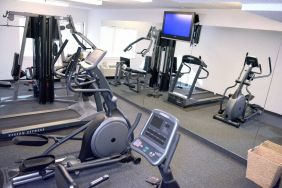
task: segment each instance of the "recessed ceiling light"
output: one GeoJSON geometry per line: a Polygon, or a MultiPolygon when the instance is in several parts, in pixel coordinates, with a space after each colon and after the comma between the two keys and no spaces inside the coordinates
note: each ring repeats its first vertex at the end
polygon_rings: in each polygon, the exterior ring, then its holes
{"type": "Polygon", "coordinates": [[[147,3],[152,2],[152,0],[133,0],[138,2],[147,3]]]}
{"type": "Polygon", "coordinates": [[[97,5],[102,5],[102,0],[70,0],[70,1],[82,3],[86,4],[97,5]]]}
{"type": "Polygon", "coordinates": [[[276,3],[264,3],[262,4],[242,4],[242,10],[247,11],[282,11],[282,4],[276,3]]]}
{"type": "Polygon", "coordinates": [[[38,0],[19,0],[21,1],[35,3],[41,4],[45,4],[49,5],[56,6],[68,7],[69,5],[68,3],[55,1],[38,0]]]}

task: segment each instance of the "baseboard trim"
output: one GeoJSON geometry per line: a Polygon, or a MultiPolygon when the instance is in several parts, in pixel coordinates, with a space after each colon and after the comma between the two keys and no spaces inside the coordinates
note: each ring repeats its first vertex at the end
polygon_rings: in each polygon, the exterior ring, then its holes
{"type": "MultiPolygon", "coordinates": [[[[221,153],[235,160],[245,166],[247,165],[247,160],[243,157],[234,153],[223,147],[198,135],[198,134],[192,132],[185,128],[181,127],[180,128],[180,132],[186,135],[186,136],[190,136],[199,141],[203,143],[211,148],[216,150],[221,153]]],[[[126,102],[136,107],[146,113],[149,114],[151,113],[151,110],[141,106],[125,98],[114,92],[114,95],[126,102]]]]}

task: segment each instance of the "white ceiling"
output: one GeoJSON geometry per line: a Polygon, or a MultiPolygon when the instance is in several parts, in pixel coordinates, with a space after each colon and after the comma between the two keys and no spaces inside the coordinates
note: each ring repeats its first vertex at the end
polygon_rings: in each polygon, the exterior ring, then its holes
{"type": "MultiPolygon", "coordinates": [[[[235,3],[233,2],[237,0],[153,0],[149,3],[145,3],[139,2],[132,0],[103,0],[103,6],[88,5],[81,3],[67,2],[72,5],[81,6],[85,6],[93,8],[166,8],[170,9],[181,8],[192,8],[201,9],[205,8],[210,9],[225,9],[236,8],[240,9],[241,7],[240,2],[235,3]]],[[[67,0],[60,0],[63,1],[69,1],[67,0]]]]}
{"type": "Polygon", "coordinates": [[[101,6],[92,5],[74,2],[70,0],[56,0],[59,1],[66,1],[72,6],[76,6],[88,8],[98,8],[117,9],[142,8],[146,9],[147,8],[178,9],[241,9],[242,4],[266,4],[264,3],[279,4],[281,6],[281,10],[273,12],[274,11],[251,11],[252,13],[282,22],[282,4],[282,0],[153,0],[149,3],[143,3],[132,0],[103,0],[103,5],[101,6]]]}
{"type": "Polygon", "coordinates": [[[211,9],[219,9],[217,8],[224,9],[236,8],[240,9],[241,7],[241,3],[247,4],[252,3],[282,3],[282,0],[152,0],[152,2],[148,3],[143,3],[132,0],[103,0],[103,4],[102,6],[98,6],[80,3],[76,3],[69,0],[59,0],[62,1],[67,1],[72,5],[80,6],[84,6],[94,8],[173,8],[195,8],[200,9],[204,8],[211,9]]]}

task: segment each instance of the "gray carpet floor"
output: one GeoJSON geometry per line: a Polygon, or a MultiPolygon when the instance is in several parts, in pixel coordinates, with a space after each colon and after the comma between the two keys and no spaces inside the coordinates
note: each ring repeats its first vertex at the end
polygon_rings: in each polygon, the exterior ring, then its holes
{"type": "Polygon", "coordinates": [[[131,90],[126,86],[122,85],[117,87],[111,86],[113,91],[118,95],[126,99],[127,100],[145,108],[151,110],[155,108],[159,108],[175,115],[180,121],[182,127],[236,154],[244,158],[247,158],[247,150],[257,145],[266,140],[270,140],[278,144],[282,144],[282,118],[266,112],[252,120],[246,123],[239,128],[235,128],[217,120],[213,119],[213,115],[218,111],[219,107],[218,103],[209,104],[205,105],[183,108],[167,102],[167,92],[162,92],[163,96],[159,98],[147,97],[146,95],[152,92],[152,90],[145,89],[138,93],[131,90]]]}
{"type": "MultiPolygon", "coordinates": [[[[181,138],[178,147],[171,165],[174,175],[181,187],[187,187],[200,188],[204,187],[215,188],[244,188],[248,188],[257,187],[257,186],[245,178],[245,173],[246,167],[240,163],[205,144],[181,133],[181,138]]],[[[79,176],[74,177],[81,187],[87,187],[87,183],[104,174],[110,174],[110,180],[98,186],[107,188],[113,187],[118,188],[127,188],[153,187],[144,181],[146,177],[153,175],[160,177],[159,173],[156,167],[150,166],[144,158],[140,165],[129,164],[117,164],[105,167],[82,171],[79,176]]],[[[2,145],[0,148],[1,157],[0,158],[0,167],[13,167],[17,166],[14,161],[39,154],[43,151],[45,147],[27,147],[11,145],[6,142],[6,145],[2,145]]],[[[118,104],[122,110],[126,113],[129,119],[133,122],[137,113],[141,111],[143,115],[139,126],[135,133],[138,134],[142,128],[149,115],[124,101],[120,100],[119,99],[118,104]]],[[[79,152],[80,141],[70,141],[53,153],[60,156],[79,152]]],[[[55,187],[55,182],[53,178],[47,180],[29,184],[20,187],[55,187]]],[[[56,134],[65,134],[70,131],[60,131],[56,134]]]]}

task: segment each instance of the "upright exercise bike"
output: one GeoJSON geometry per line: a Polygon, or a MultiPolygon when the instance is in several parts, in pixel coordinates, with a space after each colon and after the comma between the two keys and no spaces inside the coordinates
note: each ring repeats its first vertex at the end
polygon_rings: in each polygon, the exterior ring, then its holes
{"type": "Polygon", "coordinates": [[[251,93],[248,88],[251,84],[254,79],[263,78],[270,76],[272,72],[271,60],[270,57],[268,58],[269,62],[269,74],[265,75],[261,75],[262,71],[261,64],[258,63],[258,59],[256,57],[248,56],[248,53],[247,53],[244,64],[239,76],[234,85],[227,88],[224,92],[222,100],[220,102],[220,108],[217,115],[212,116],[216,119],[229,124],[238,128],[239,128],[241,124],[262,113],[262,107],[254,104],[250,104],[250,101],[255,97],[251,93]],[[239,85],[234,94],[230,94],[227,102],[225,108],[223,108],[224,99],[226,94],[228,90],[237,86],[238,83],[239,85]],[[244,85],[248,94],[244,95],[242,92],[244,85]],[[260,71],[258,72],[253,71],[256,67],[260,71]],[[245,69],[245,72],[242,78],[241,77],[245,69]]]}

